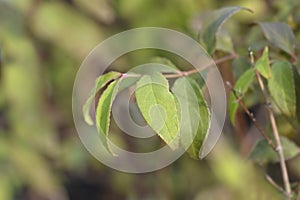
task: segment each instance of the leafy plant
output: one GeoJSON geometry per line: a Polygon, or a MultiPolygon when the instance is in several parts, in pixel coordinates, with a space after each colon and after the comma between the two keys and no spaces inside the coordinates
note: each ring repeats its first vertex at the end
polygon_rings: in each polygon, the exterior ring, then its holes
{"type": "MultiPolygon", "coordinates": [[[[225,80],[230,90],[230,94],[228,106],[230,120],[234,127],[239,119],[235,118],[238,112],[245,112],[251,121],[257,128],[263,138],[254,147],[248,158],[261,164],[279,162],[283,178],[284,190],[269,177],[270,183],[283,192],[287,199],[291,199],[298,191],[291,191],[291,183],[285,161],[299,154],[299,147],[292,141],[292,137],[288,138],[279,133],[276,117],[284,116],[295,129],[300,126],[300,77],[296,65],[298,60],[295,35],[289,25],[283,22],[259,22],[258,25],[267,41],[257,51],[257,57],[251,49],[248,51],[251,68],[245,70],[238,78],[235,84],[232,80],[225,80]],[[244,102],[253,91],[260,91],[261,98],[254,99],[254,103],[263,104],[272,129],[265,129],[250,110],[251,106],[244,102]]],[[[108,151],[111,151],[107,143],[110,121],[110,113],[114,99],[119,91],[120,85],[129,78],[135,78],[135,96],[137,105],[146,123],[156,132],[159,137],[174,150],[181,144],[192,157],[198,159],[201,148],[210,128],[210,111],[197,77],[193,79],[191,75],[199,72],[196,70],[182,71],[178,68],[167,72],[160,70],[150,73],[130,73],[110,72],[99,77],[94,87],[91,91],[89,98],[83,108],[84,118],[88,124],[92,124],[92,120],[89,114],[90,107],[94,99],[98,102],[96,108],[96,125],[102,142],[108,151]],[[172,79],[176,79],[171,88],[168,82],[172,79]],[[99,99],[95,99],[96,95],[100,90],[102,94],[99,99]]],[[[239,57],[238,53],[234,51],[232,40],[230,36],[222,34],[224,23],[233,15],[243,10],[252,11],[242,7],[225,7],[208,14],[202,23],[202,27],[199,32],[199,42],[204,45],[208,53],[214,57],[218,57],[229,52],[229,54],[214,61],[222,68],[222,64],[239,57]],[[229,48],[220,45],[225,38],[229,48]]],[[[165,59],[165,63],[174,69],[173,64],[165,59]]],[[[129,83],[128,87],[133,86],[129,83]]]]}

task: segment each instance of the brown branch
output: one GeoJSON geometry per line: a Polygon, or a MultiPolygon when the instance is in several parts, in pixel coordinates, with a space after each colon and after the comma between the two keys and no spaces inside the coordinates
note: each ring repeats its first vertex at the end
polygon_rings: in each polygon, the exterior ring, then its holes
{"type": "MultiPolygon", "coordinates": [[[[166,77],[164,78],[178,78],[191,75],[192,74],[194,74],[204,70],[211,66],[215,64],[219,64],[226,61],[231,60],[237,57],[237,55],[235,54],[230,54],[230,55],[223,57],[213,62],[215,63],[204,66],[201,70],[197,69],[187,70],[189,71],[183,71],[177,70],[177,72],[173,74],[167,73],[169,74],[162,74],[166,77]]],[[[139,77],[143,75],[139,74],[126,74],[126,73],[122,75],[124,78],[129,77],[139,77]]]]}
{"type": "Polygon", "coordinates": [[[269,176],[264,168],[260,163],[259,166],[262,170],[264,174],[267,181],[279,191],[283,193],[285,193],[284,189],[275,182],[272,178],[272,177],[269,176]]]}
{"type": "Polygon", "coordinates": [[[273,148],[273,150],[277,151],[276,148],[276,147],[270,137],[266,134],[264,130],[257,121],[253,114],[250,111],[243,102],[241,98],[238,96],[237,92],[232,86],[230,83],[231,82],[226,82],[226,83],[232,92],[236,99],[236,100],[245,112],[249,117],[255,126],[262,135],[267,141],[269,145],[273,148]]]}
{"type": "Polygon", "coordinates": [[[291,199],[291,190],[288,173],[283,151],[282,146],[280,139],[279,134],[274,115],[273,111],[271,107],[271,102],[263,84],[262,78],[258,71],[255,67],[254,60],[253,52],[249,50],[249,54],[251,62],[254,68],[257,79],[261,90],[263,94],[270,121],[272,127],[274,138],[276,142],[276,151],[278,155],[280,161],[280,165],[282,174],[283,181],[285,189],[285,193],[287,197],[287,199],[291,199]]]}

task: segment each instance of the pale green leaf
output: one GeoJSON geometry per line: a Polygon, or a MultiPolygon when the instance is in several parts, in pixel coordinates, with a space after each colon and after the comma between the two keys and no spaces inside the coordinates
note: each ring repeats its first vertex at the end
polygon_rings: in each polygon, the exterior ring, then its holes
{"type": "Polygon", "coordinates": [[[173,92],[178,102],[178,108],[180,119],[180,137],[182,145],[186,149],[190,156],[196,159],[199,159],[199,153],[203,142],[208,132],[210,124],[210,113],[206,102],[204,98],[201,90],[197,83],[192,79],[187,77],[183,77],[176,80],[172,88],[172,92],[173,92]]]}
{"type": "Polygon", "coordinates": [[[265,47],[263,54],[260,59],[258,59],[255,65],[256,68],[261,75],[267,79],[269,79],[271,76],[271,71],[268,55],[268,47],[265,47]]]}
{"type": "Polygon", "coordinates": [[[90,108],[93,101],[97,92],[104,87],[110,82],[115,79],[121,76],[122,75],[118,72],[111,71],[113,72],[109,72],[99,77],[96,81],[94,88],[90,91],[89,96],[85,103],[83,107],[83,113],[84,119],[89,125],[93,125],[93,121],[90,115],[90,108]]]}
{"type": "Polygon", "coordinates": [[[296,107],[296,101],[295,88],[293,74],[292,67],[290,63],[286,61],[280,61],[273,64],[271,70],[272,74],[271,77],[268,82],[268,85],[270,93],[275,103],[281,111],[284,114],[289,117],[293,117],[295,115],[296,107]]]}
{"type": "MultiPolygon", "coordinates": [[[[275,162],[279,162],[279,158],[278,155],[268,143],[265,139],[263,139],[257,142],[257,143],[250,154],[249,158],[254,161],[258,163],[265,164],[270,162],[275,163],[275,162]]],[[[280,139],[281,141],[284,154],[286,160],[290,159],[294,157],[300,153],[299,147],[294,143],[287,138],[281,135],[280,139]]]]}
{"type": "Polygon", "coordinates": [[[99,136],[101,141],[107,150],[111,152],[107,142],[107,140],[109,129],[110,122],[111,108],[114,100],[118,91],[119,84],[121,79],[117,79],[110,83],[100,97],[97,105],[96,112],[96,125],[99,136]]]}
{"type": "Polygon", "coordinates": [[[282,22],[261,22],[259,24],[265,36],[269,42],[291,55],[294,55],[294,52],[296,41],[295,37],[290,27],[286,24],[282,22]]]}
{"type": "Polygon", "coordinates": [[[216,37],[222,26],[226,21],[229,18],[236,13],[241,10],[245,10],[250,11],[249,9],[241,7],[225,7],[220,9],[219,9],[212,12],[207,18],[204,22],[202,27],[199,33],[201,43],[204,44],[208,53],[211,54],[213,53],[216,47],[216,37]]]}
{"type": "MultiPolygon", "coordinates": [[[[235,92],[236,92],[239,97],[240,98],[244,97],[243,96],[247,91],[254,78],[255,74],[252,68],[243,73],[237,81],[234,87],[235,92]]],[[[230,119],[232,124],[235,124],[235,118],[237,110],[239,106],[239,104],[234,94],[231,92],[229,100],[229,113],[230,119]]]]}
{"type": "Polygon", "coordinates": [[[151,75],[146,75],[141,78],[137,83],[137,88],[135,92],[138,107],[142,115],[151,128],[174,150],[178,145],[179,122],[175,100],[173,95],[169,91],[169,85],[167,80],[162,74],[158,73],[154,73],[151,75]]]}

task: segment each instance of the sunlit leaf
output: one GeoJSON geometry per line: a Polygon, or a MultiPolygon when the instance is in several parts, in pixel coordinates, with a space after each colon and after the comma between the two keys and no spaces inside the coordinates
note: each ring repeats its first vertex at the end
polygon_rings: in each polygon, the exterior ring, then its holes
{"type": "MultiPolygon", "coordinates": [[[[254,161],[258,163],[265,164],[269,162],[278,162],[279,160],[278,154],[275,152],[265,139],[263,139],[257,142],[257,143],[250,154],[249,158],[254,161]]],[[[282,135],[280,138],[281,141],[284,154],[286,160],[290,159],[294,157],[300,153],[300,150],[298,146],[294,143],[282,135]]]]}
{"type": "Polygon", "coordinates": [[[89,125],[93,125],[93,121],[89,113],[91,105],[95,97],[95,95],[100,89],[104,87],[111,81],[119,77],[120,77],[121,74],[118,72],[111,71],[113,72],[109,72],[99,77],[96,81],[94,88],[90,91],[89,96],[83,107],[83,113],[84,119],[89,125]]]}
{"type": "Polygon", "coordinates": [[[274,45],[280,48],[284,51],[291,55],[293,55],[296,42],[295,36],[294,35],[291,29],[287,24],[280,22],[260,22],[259,24],[266,38],[274,45]]]}
{"type": "Polygon", "coordinates": [[[269,79],[271,76],[271,71],[268,55],[268,47],[265,47],[263,54],[260,59],[258,59],[255,65],[255,66],[259,73],[267,79],[269,79]]]}
{"type": "Polygon", "coordinates": [[[178,111],[180,108],[180,136],[181,142],[185,149],[186,149],[190,156],[196,159],[199,159],[199,153],[203,142],[208,132],[210,124],[210,113],[206,102],[204,98],[200,88],[194,80],[190,78],[183,77],[176,80],[172,88],[172,92],[173,92],[178,101],[178,111]]]}
{"type": "Polygon", "coordinates": [[[216,47],[216,37],[222,26],[226,21],[229,18],[236,13],[241,10],[245,10],[250,11],[249,9],[241,7],[224,7],[211,13],[204,22],[202,27],[199,33],[201,44],[202,42],[205,46],[208,53],[211,54],[213,53],[216,47]]]}
{"type": "MultiPolygon", "coordinates": [[[[255,74],[252,68],[243,73],[237,81],[234,87],[234,89],[239,97],[240,98],[244,97],[243,96],[247,91],[254,78],[255,74]]],[[[231,92],[229,100],[229,113],[230,119],[232,124],[235,124],[235,119],[237,110],[239,106],[239,104],[234,94],[231,92]]]]}
{"type": "Polygon", "coordinates": [[[96,114],[96,125],[99,136],[101,140],[101,141],[107,150],[111,152],[107,142],[107,138],[109,130],[110,120],[111,110],[112,104],[117,94],[120,81],[120,79],[117,79],[110,83],[100,97],[97,105],[96,114]]]}
{"type": "Polygon", "coordinates": [[[293,74],[292,67],[290,63],[286,61],[281,61],[273,64],[271,70],[272,74],[271,77],[268,82],[268,85],[270,93],[274,101],[283,114],[284,114],[289,117],[293,117],[295,115],[296,107],[296,101],[295,88],[293,74]]]}
{"type": "Polygon", "coordinates": [[[175,100],[173,95],[169,91],[169,86],[168,82],[162,74],[158,73],[155,73],[151,75],[146,75],[141,78],[137,83],[137,88],[135,92],[137,103],[140,110],[144,118],[149,125],[173,150],[178,146],[178,141],[177,136],[179,132],[179,123],[175,100]]]}

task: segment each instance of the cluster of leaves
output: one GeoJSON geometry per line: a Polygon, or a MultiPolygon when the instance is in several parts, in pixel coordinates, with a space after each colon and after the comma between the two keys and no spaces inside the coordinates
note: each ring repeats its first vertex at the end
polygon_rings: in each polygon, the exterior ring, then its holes
{"type": "MultiPolygon", "coordinates": [[[[153,72],[147,75],[140,75],[139,80],[135,79],[136,85],[135,95],[137,104],[142,115],[149,126],[174,150],[181,144],[193,158],[199,158],[199,154],[203,143],[209,130],[210,124],[210,112],[199,85],[196,81],[188,77],[184,77],[178,78],[170,90],[168,80],[159,72],[153,72]]],[[[110,72],[98,78],[94,87],[91,91],[87,100],[83,108],[84,119],[90,125],[94,124],[89,113],[91,105],[95,96],[101,89],[105,88],[98,101],[96,108],[96,126],[101,140],[106,149],[111,152],[107,140],[109,129],[110,119],[110,115],[112,104],[118,92],[121,83],[128,78],[126,74],[122,74],[118,72],[110,72]]],[[[213,54],[215,50],[222,46],[230,52],[233,52],[232,45],[228,48],[220,44],[224,43],[218,36],[222,26],[229,17],[241,10],[251,10],[240,7],[226,7],[211,13],[205,22],[199,33],[199,42],[205,46],[209,54],[213,54]]],[[[179,72],[176,70],[166,71],[172,73],[179,72]]]]}
{"type": "MultiPolygon", "coordinates": [[[[299,126],[300,118],[300,97],[299,93],[300,77],[297,67],[287,60],[269,60],[269,51],[268,47],[265,47],[262,55],[253,66],[242,74],[237,81],[233,91],[230,96],[229,103],[229,115],[232,123],[234,126],[236,119],[236,113],[239,106],[238,101],[244,97],[252,84],[252,87],[256,79],[255,78],[255,71],[257,71],[267,82],[269,94],[272,99],[272,104],[267,106],[271,106],[276,107],[279,112],[290,120],[294,122],[294,126],[299,126]],[[236,98],[236,94],[234,92],[239,94],[239,99],[236,98]]],[[[292,59],[295,59],[295,46],[296,42],[295,37],[289,26],[284,23],[264,22],[265,23],[259,23],[266,37],[270,42],[290,55],[292,59]]],[[[257,143],[252,152],[250,158],[259,163],[277,162],[279,161],[278,157],[267,142],[263,139],[257,143]]],[[[293,142],[281,135],[285,157],[285,159],[289,159],[299,154],[300,150],[293,142]]]]}
{"type": "Polygon", "coordinates": [[[95,86],[91,91],[88,99],[83,107],[83,111],[85,120],[88,124],[92,125],[93,121],[90,116],[89,112],[96,93],[101,89],[105,88],[98,101],[96,109],[96,126],[101,140],[106,149],[111,152],[110,148],[107,141],[107,137],[109,132],[110,116],[111,109],[113,102],[116,97],[117,93],[124,89],[123,85],[127,85],[126,81],[133,77],[136,86],[135,95],[137,104],[142,115],[149,126],[173,149],[178,148],[179,142],[185,147],[192,157],[197,158],[202,144],[207,134],[210,123],[210,113],[200,87],[198,83],[189,77],[182,77],[177,79],[173,85],[170,92],[169,83],[162,73],[158,72],[153,72],[149,74],[140,75],[131,73],[125,74],[113,71],[100,76],[97,80],[95,86]]]}
{"type": "MultiPolygon", "coordinates": [[[[136,85],[135,95],[137,104],[142,115],[149,126],[173,149],[178,147],[179,142],[187,149],[189,154],[194,158],[198,158],[201,147],[210,127],[210,113],[200,87],[195,80],[185,76],[178,78],[170,90],[168,81],[161,72],[176,73],[178,70],[158,70],[158,72],[154,72],[147,74],[122,74],[118,72],[110,72],[99,77],[96,82],[95,86],[91,91],[88,99],[83,108],[84,117],[86,122],[91,125],[94,124],[89,113],[91,105],[97,93],[104,88],[96,106],[96,126],[103,144],[109,152],[110,150],[107,140],[110,121],[110,115],[112,104],[118,92],[123,89],[122,83],[129,79],[134,77],[134,82],[136,85]]],[[[253,66],[245,71],[239,78],[234,87],[234,91],[238,93],[239,98],[243,98],[250,87],[255,81],[255,71],[261,74],[267,82],[270,95],[275,104],[283,115],[289,118],[295,118],[299,123],[300,119],[300,94],[299,87],[295,87],[300,84],[300,78],[298,70],[292,63],[286,60],[269,60],[269,48],[265,47],[261,56],[253,66]]],[[[203,22],[202,28],[199,32],[199,42],[204,46],[209,54],[213,55],[218,49],[235,55],[231,38],[222,36],[222,27],[226,20],[236,13],[243,10],[251,12],[251,10],[241,7],[225,7],[211,13],[203,22]]],[[[296,39],[291,29],[286,23],[264,22],[259,23],[259,25],[270,45],[277,47],[290,55],[292,61],[296,61],[295,50],[296,39]]],[[[273,161],[278,161],[273,154],[268,153],[271,148],[266,142],[262,141],[256,145],[250,158],[258,162],[262,160],[273,161]]],[[[287,153],[286,159],[299,154],[299,149],[296,145],[282,135],[284,148],[287,153]]],[[[235,124],[235,117],[239,107],[235,94],[231,94],[229,101],[229,113],[230,119],[233,125],[235,124]]],[[[167,63],[168,67],[172,64],[167,63]]],[[[124,84],[128,86],[128,82],[124,84]]]]}

